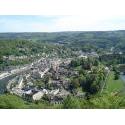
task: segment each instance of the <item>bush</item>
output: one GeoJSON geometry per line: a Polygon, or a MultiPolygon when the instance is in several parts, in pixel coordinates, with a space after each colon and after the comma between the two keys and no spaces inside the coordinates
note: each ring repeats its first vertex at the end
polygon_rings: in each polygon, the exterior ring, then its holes
{"type": "Polygon", "coordinates": [[[14,109],[21,108],[19,109],[23,108],[27,108],[27,107],[24,100],[19,97],[18,97],[14,95],[4,94],[5,95],[0,95],[0,108],[5,109],[14,109]]]}
{"type": "Polygon", "coordinates": [[[63,108],[66,109],[76,109],[80,108],[80,104],[78,100],[79,99],[74,98],[76,97],[68,96],[64,101],[63,108]]]}

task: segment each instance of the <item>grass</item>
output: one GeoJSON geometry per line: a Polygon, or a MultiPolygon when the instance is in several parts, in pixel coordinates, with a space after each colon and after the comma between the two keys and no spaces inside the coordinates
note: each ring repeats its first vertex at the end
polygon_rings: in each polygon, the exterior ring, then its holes
{"type": "Polygon", "coordinates": [[[123,81],[119,78],[118,80],[114,80],[114,72],[110,72],[107,80],[106,87],[105,91],[110,93],[113,92],[117,92],[124,89],[125,85],[124,81],[123,81]]]}

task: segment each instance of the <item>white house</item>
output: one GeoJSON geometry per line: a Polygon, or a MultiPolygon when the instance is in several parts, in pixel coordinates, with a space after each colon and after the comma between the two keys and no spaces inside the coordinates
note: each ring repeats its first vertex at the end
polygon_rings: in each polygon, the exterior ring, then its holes
{"type": "Polygon", "coordinates": [[[23,77],[21,75],[18,82],[18,84],[17,88],[22,89],[24,84],[23,81],[23,77]]]}
{"type": "Polygon", "coordinates": [[[59,93],[59,89],[55,89],[57,90],[52,90],[50,93],[50,94],[55,95],[57,95],[59,93]]]}
{"type": "Polygon", "coordinates": [[[36,93],[32,96],[32,97],[34,101],[40,100],[44,95],[44,92],[40,91],[36,93]]]}

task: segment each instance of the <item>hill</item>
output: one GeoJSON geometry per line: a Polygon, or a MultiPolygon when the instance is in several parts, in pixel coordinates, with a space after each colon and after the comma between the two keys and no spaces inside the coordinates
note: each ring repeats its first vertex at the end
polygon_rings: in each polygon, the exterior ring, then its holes
{"type": "Polygon", "coordinates": [[[118,31],[94,31],[86,32],[82,31],[60,32],[55,32],[49,33],[41,32],[37,32],[31,33],[33,32],[27,33],[28,32],[20,33],[0,33],[0,39],[2,40],[9,39],[18,39],[31,40],[39,42],[48,42],[53,43],[66,44],[68,46],[75,46],[73,45],[80,47],[81,45],[84,46],[92,46],[96,48],[110,49],[111,47],[115,47],[117,49],[121,49],[119,50],[125,51],[125,32],[124,30],[120,30],[118,31]]]}

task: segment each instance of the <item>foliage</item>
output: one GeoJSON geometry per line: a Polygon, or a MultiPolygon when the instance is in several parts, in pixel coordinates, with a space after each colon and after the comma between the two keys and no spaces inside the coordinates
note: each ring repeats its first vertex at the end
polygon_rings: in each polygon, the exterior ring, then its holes
{"type": "Polygon", "coordinates": [[[80,105],[78,99],[71,96],[69,96],[64,100],[63,107],[65,109],[71,109],[80,108],[80,105]]]}
{"type": "Polygon", "coordinates": [[[124,64],[125,62],[125,55],[123,54],[117,54],[114,53],[110,54],[106,55],[108,54],[104,54],[100,55],[100,58],[99,58],[102,63],[109,66],[111,65],[115,66],[113,65],[120,64],[124,64]]]}
{"type": "Polygon", "coordinates": [[[106,72],[105,71],[104,66],[99,63],[98,59],[92,58],[85,59],[81,58],[79,58],[76,60],[71,61],[71,67],[81,66],[82,65],[81,69],[79,69],[79,76],[76,76],[78,77],[72,79],[71,82],[71,86],[69,86],[73,89],[77,89],[79,86],[82,87],[83,91],[88,93],[91,94],[95,94],[99,92],[104,81],[106,76],[106,72]]]}
{"type": "Polygon", "coordinates": [[[19,97],[13,95],[5,94],[0,96],[0,108],[5,109],[54,109],[61,109],[59,108],[68,109],[99,109],[114,109],[125,108],[125,97],[122,95],[115,95],[104,93],[101,95],[97,95],[93,96],[88,100],[80,98],[77,98],[73,96],[66,96],[68,97],[64,99],[64,103],[62,104],[51,104],[47,102],[39,101],[38,103],[26,102],[19,97]]]}
{"type": "Polygon", "coordinates": [[[27,108],[27,105],[25,104],[26,102],[20,98],[16,96],[7,94],[3,95],[0,95],[0,108],[5,109],[12,109],[21,108],[19,109],[23,108],[27,108]]]}
{"type": "Polygon", "coordinates": [[[124,104],[125,100],[125,97],[122,95],[114,95],[108,94],[104,94],[100,96],[98,96],[96,97],[91,99],[89,102],[91,106],[91,108],[113,108],[111,109],[120,108],[124,108],[125,106],[125,102],[124,104]]]}
{"type": "Polygon", "coordinates": [[[74,47],[75,45],[75,48],[79,47],[85,51],[91,50],[99,48],[106,49],[113,47],[116,47],[116,50],[120,50],[119,49],[124,51],[125,45],[124,40],[125,42],[125,31],[103,31],[84,32],[80,31],[82,32],[65,32],[47,33],[1,33],[0,35],[0,39],[5,40],[5,39],[9,39],[13,40],[19,38],[17,39],[30,40],[41,42],[45,42],[56,43],[63,44],[74,47]]]}
{"type": "Polygon", "coordinates": [[[109,76],[108,77],[105,91],[110,92],[108,93],[114,92],[118,92],[122,90],[123,88],[124,90],[124,83],[121,79],[115,80],[114,79],[114,72],[110,72],[109,76]]]}

